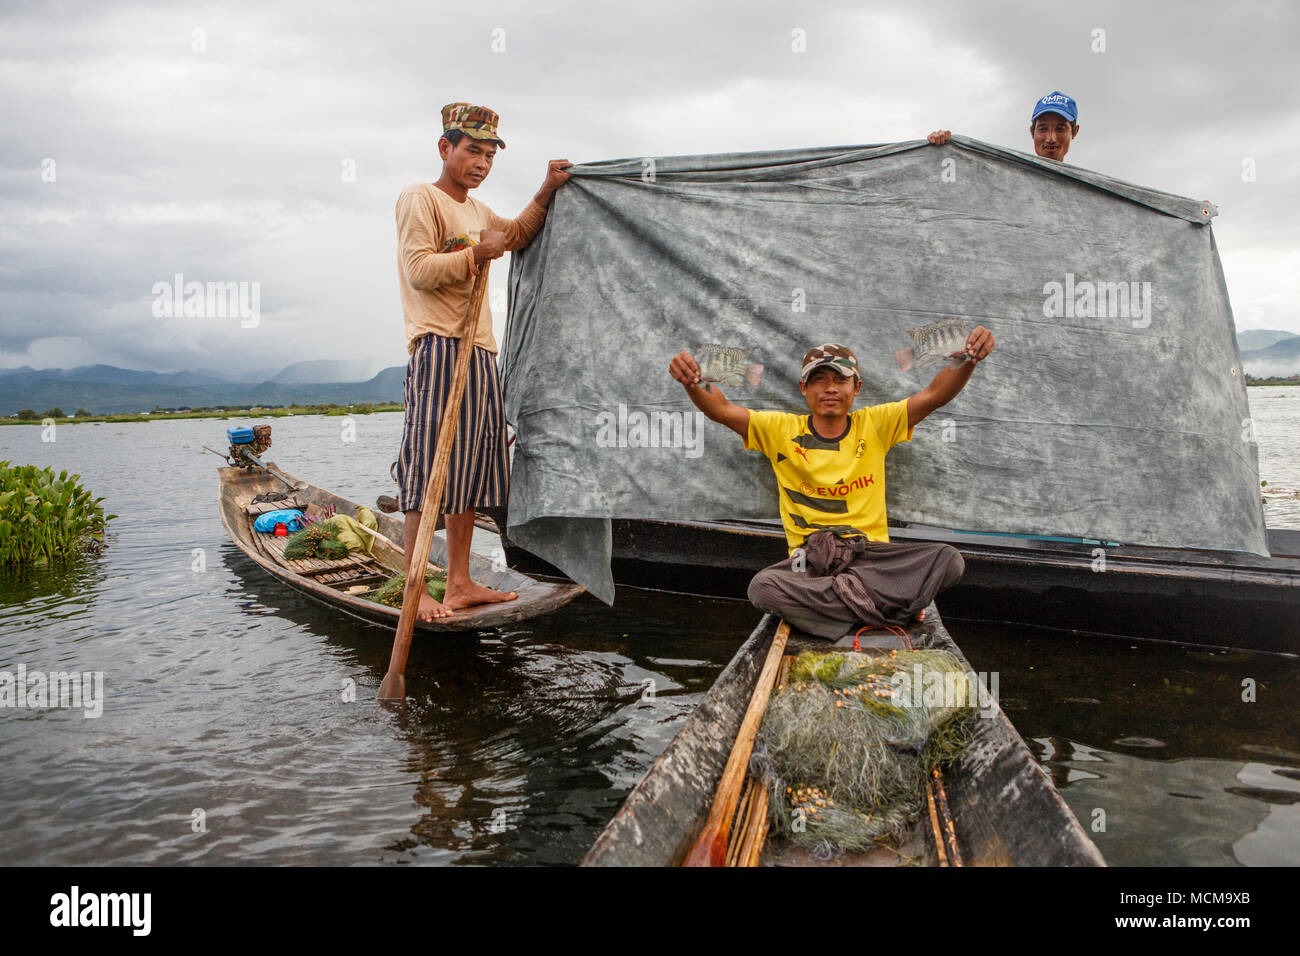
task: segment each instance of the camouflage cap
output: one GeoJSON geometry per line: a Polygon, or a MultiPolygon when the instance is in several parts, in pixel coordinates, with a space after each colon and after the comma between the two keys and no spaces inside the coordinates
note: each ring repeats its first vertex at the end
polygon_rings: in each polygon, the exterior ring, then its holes
{"type": "Polygon", "coordinates": [[[491,140],[496,142],[502,150],[506,144],[499,138],[497,130],[499,119],[498,114],[485,107],[463,102],[444,105],[442,112],[443,132],[459,130],[469,137],[479,140],[491,140]]]}
{"type": "Polygon", "coordinates": [[[853,352],[845,346],[831,343],[819,346],[809,350],[803,358],[801,374],[801,380],[805,381],[815,369],[825,366],[831,366],[844,377],[860,376],[857,359],[853,352]]]}

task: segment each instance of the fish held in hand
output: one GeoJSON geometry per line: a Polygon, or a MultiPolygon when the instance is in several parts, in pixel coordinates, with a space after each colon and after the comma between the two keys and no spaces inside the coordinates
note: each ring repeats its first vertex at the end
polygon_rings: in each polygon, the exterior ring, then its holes
{"type": "Polygon", "coordinates": [[[907,334],[914,340],[915,347],[895,351],[895,356],[902,370],[909,371],[914,367],[921,368],[941,364],[949,360],[955,360],[948,367],[955,370],[970,358],[964,350],[972,329],[960,318],[949,318],[915,329],[907,330],[907,334]]]}
{"type": "Polygon", "coordinates": [[[708,383],[759,386],[764,368],[762,364],[753,362],[749,351],[734,347],[727,347],[715,344],[705,344],[695,353],[694,357],[700,370],[700,383],[707,387],[708,383]]]}

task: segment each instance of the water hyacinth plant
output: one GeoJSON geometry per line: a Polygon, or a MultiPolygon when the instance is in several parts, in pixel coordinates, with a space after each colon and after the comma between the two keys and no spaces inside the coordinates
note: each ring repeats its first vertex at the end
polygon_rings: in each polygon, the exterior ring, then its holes
{"type": "Polygon", "coordinates": [[[84,550],[93,550],[101,544],[106,523],[117,516],[105,514],[101,504],[103,498],[91,498],[91,492],[78,484],[79,475],[69,475],[65,469],[56,476],[50,467],[39,469],[34,465],[14,466],[10,461],[0,461],[0,569],[13,569],[65,560],[84,550]]]}

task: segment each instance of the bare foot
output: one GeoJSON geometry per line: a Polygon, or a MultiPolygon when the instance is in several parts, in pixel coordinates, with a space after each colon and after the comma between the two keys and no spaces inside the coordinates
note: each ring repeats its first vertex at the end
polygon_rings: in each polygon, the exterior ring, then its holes
{"type": "Polygon", "coordinates": [[[497,603],[515,600],[518,596],[516,592],[500,592],[478,584],[471,580],[464,584],[454,584],[449,581],[442,604],[453,611],[472,606],[490,603],[497,603]]]}
{"type": "Polygon", "coordinates": [[[421,594],[417,614],[417,620],[428,621],[449,616],[453,613],[452,609],[434,599],[427,591],[421,594]]]}
{"type": "Polygon", "coordinates": [[[914,619],[919,622],[923,622],[925,618],[926,611],[923,609],[915,615],[914,619]]]}

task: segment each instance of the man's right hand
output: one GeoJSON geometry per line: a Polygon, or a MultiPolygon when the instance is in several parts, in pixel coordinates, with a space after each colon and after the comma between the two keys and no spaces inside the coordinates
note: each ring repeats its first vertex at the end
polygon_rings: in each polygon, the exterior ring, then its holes
{"type": "Polygon", "coordinates": [[[480,264],[487,260],[500,258],[505,253],[505,235],[502,231],[488,230],[481,231],[479,243],[472,247],[476,264],[480,264]]]}
{"type": "Polygon", "coordinates": [[[716,384],[700,388],[700,369],[693,355],[687,351],[682,351],[671,360],[669,370],[672,377],[683,384],[690,399],[709,419],[724,425],[734,431],[743,439],[748,438],[749,410],[728,401],[716,384]]]}
{"type": "Polygon", "coordinates": [[[948,143],[951,138],[951,132],[947,130],[937,130],[929,134],[928,138],[928,142],[933,145],[943,145],[948,143]]]}
{"type": "Polygon", "coordinates": [[[669,371],[673,378],[690,388],[698,385],[700,381],[700,369],[692,354],[687,351],[682,351],[671,360],[669,371]]]}

